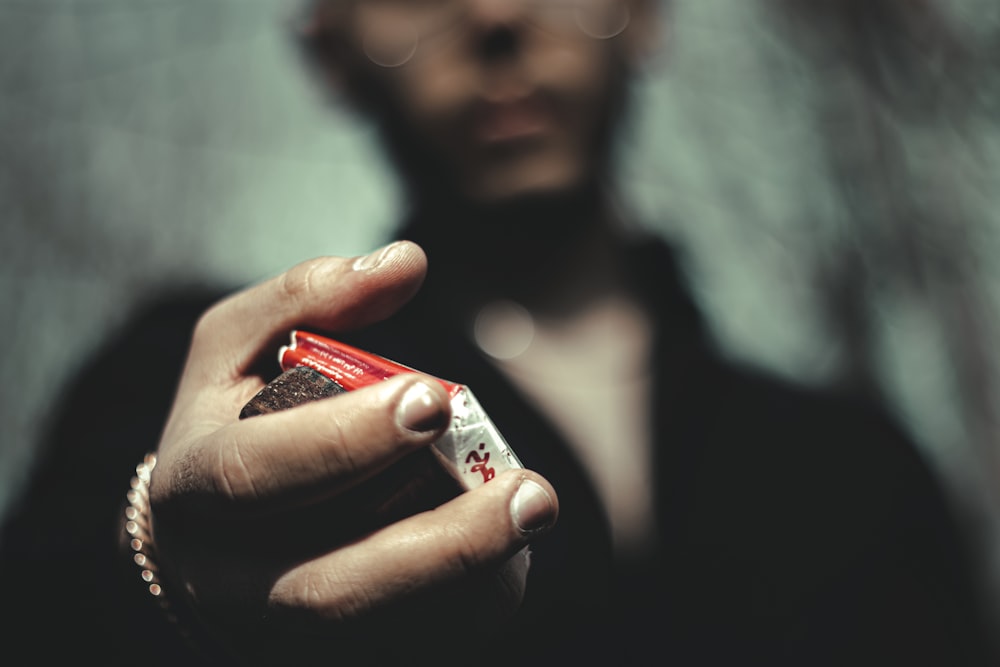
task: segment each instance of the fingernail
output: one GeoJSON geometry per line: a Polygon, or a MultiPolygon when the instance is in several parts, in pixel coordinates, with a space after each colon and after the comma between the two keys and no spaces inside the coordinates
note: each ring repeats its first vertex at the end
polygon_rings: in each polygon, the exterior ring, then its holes
{"type": "Polygon", "coordinates": [[[554,505],[551,498],[544,488],[532,480],[523,480],[512,499],[510,506],[511,515],[515,523],[522,532],[529,533],[548,527],[554,519],[554,505]]]}
{"type": "Polygon", "coordinates": [[[397,421],[402,427],[415,432],[420,432],[436,430],[447,424],[448,416],[438,397],[426,383],[419,382],[406,390],[397,408],[397,421]]]}
{"type": "Polygon", "coordinates": [[[367,271],[376,268],[388,259],[397,250],[397,243],[395,242],[374,251],[368,255],[362,256],[356,259],[352,266],[355,271],[367,271]]]}

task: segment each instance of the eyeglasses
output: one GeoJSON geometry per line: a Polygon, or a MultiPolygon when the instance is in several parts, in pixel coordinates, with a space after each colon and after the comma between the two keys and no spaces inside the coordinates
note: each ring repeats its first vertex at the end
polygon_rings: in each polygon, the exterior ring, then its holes
{"type": "MultiPolygon", "coordinates": [[[[386,67],[398,67],[410,61],[421,46],[438,42],[448,35],[453,35],[472,13],[472,0],[355,0],[356,15],[361,29],[365,53],[374,63],[386,67]]],[[[630,16],[627,4],[622,0],[487,0],[498,5],[496,11],[542,30],[556,34],[578,31],[594,39],[610,39],[624,31],[629,24],[630,16]]]]}

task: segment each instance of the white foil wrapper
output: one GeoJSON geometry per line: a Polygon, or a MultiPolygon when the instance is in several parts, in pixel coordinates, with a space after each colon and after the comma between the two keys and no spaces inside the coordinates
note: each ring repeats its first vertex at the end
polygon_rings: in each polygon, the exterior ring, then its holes
{"type": "Polygon", "coordinates": [[[489,481],[502,472],[524,467],[468,387],[460,386],[454,394],[451,403],[453,416],[451,425],[441,438],[432,445],[432,449],[446,469],[467,489],[475,488],[489,481]]]}

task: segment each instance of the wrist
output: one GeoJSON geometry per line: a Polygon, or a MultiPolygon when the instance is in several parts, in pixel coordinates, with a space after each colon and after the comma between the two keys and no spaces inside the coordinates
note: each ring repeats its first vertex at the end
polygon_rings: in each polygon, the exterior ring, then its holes
{"type": "MultiPolygon", "coordinates": [[[[122,532],[123,547],[132,562],[139,581],[135,584],[144,589],[143,601],[155,607],[159,616],[175,636],[182,640],[189,650],[199,655],[221,660],[223,656],[214,649],[215,643],[205,637],[191,610],[184,602],[183,596],[165,581],[161,560],[154,537],[154,522],[149,500],[149,486],[151,474],[156,465],[156,454],[148,453],[136,467],[135,475],[130,479],[130,487],[126,495],[127,503],[124,510],[124,522],[122,532]]],[[[221,661],[213,664],[225,664],[221,661]]]]}

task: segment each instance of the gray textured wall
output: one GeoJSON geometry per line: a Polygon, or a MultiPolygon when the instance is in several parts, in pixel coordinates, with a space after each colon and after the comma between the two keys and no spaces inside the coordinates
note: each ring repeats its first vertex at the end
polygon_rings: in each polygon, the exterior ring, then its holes
{"type": "Polygon", "coordinates": [[[174,281],[235,284],[262,278],[316,253],[354,254],[369,249],[384,232],[395,205],[393,187],[367,145],[366,131],[330,109],[299,66],[288,35],[293,3],[270,0],[0,0],[0,210],[2,217],[0,244],[0,304],[8,322],[0,406],[4,437],[0,451],[0,496],[4,501],[17,485],[39,426],[45,421],[48,394],[96,341],[124,315],[139,296],[174,281]]]}
{"type": "MultiPolygon", "coordinates": [[[[905,53],[916,67],[896,69],[877,58],[858,66],[856,43],[820,20],[807,27],[773,13],[777,0],[676,0],[664,53],[644,74],[636,132],[625,144],[622,177],[642,216],[689,247],[688,266],[711,320],[733,354],[813,382],[845,377],[882,391],[969,512],[971,529],[988,553],[996,539],[1000,436],[1000,361],[992,345],[1000,333],[1000,139],[995,65],[1000,54],[1000,11],[994,1],[952,0],[942,9],[973,64],[949,70],[948,49],[927,48],[919,29],[905,53]]],[[[0,0],[0,312],[5,313],[6,350],[0,360],[0,511],[16,491],[49,407],[49,393],[138,297],[172,281],[240,283],[257,280],[314,254],[359,254],[382,240],[396,212],[397,192],[365,128],[326,103],[299,67],[287,36],[295,0],[0,0]]]]}

